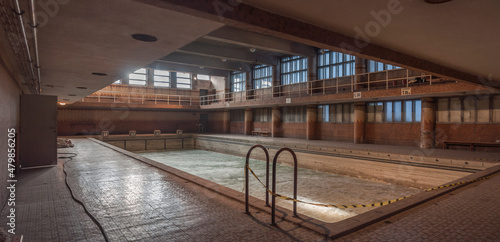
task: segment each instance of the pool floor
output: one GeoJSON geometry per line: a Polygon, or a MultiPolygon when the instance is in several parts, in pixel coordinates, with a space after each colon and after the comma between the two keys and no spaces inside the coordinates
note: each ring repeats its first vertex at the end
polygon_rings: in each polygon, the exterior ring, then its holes
{"type": "MultiPolygon", "coordinates": [[[[309,202],[342,205],[351,205],[370,204],[394,199],[418,193],[419,189],[350,177],[334,174],[298,168],[298,199],[309,202]]],[[[244,192],[244,170],[245,158],[237,156],[202,150],[195,149],[191,150],[137,152],[142,156],[156,161],[238,191],[244,192]]],[[[326,222],[333,223],[367,211],[374,208],[360,208],[348,209],[328,208],[298,203],[297,208],[298,213],[326,222]]],[[[291,198],[293,194],[293,167],[277,164],[277,193],[291,198]]],[[[265,190],[262,185],[250,174],[250,195],[265,200],[265,190]]],[[[265,162],[257,160],[250,160],[250,167],[264,183],[265,180],[265,162]]],[[[292,202],[277,198],[277,204],[288,209],[292,209],[292,202]]]]}

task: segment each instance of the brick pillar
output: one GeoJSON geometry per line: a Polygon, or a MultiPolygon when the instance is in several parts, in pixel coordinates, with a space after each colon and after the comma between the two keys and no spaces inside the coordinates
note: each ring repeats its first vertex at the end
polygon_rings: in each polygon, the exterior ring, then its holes
{"type": "Polygon", "coordinates": [[[245,135],[249,135],[253,134],[251,132],[253,129],[253,110],[249,108],[248,108],[246,109],[245,110],[245,118],[244,133],[245,135]]]}
{"type": "Polygon", "coordinates": [[[227,134],[230,133],[230,111],[228,110],[224,110],[223,112],[222,123],[223,133],[227,134]]]}
{"type": "Polygon", "coordinates": [[[435,147],[435,135],[436,113],[436,102],[435,98],[422,98],[421,122],[421,148],[425,148],[430,149],[435,147]]]}
{"type": "Polygon", "coordinates": [[[316,139],[316,133],[317,113],[317,106],[315,105],[309,105],[307,106],[306,115],[306,139],[308,140],[312,140],[316,139]]]}
{"type": "Polygon", "coordinates": [[[364,103],[355,103],[354,106],[354,143],[364,143],[365,141],[365,132],[366,112],[366,104],[364,103]]]}
{"type": "Polygon", "coordinates": [[[272,132],[272,137],[282,137],[283,133],[282,132],[282,115],[281,108],[279,107],[273,107],[272,110],[272,127],[271,134],[272,132]]]}
{"type": "MultiPolygon", "coordinates": [[[[355,74],[367,73],[367,63],[366,59],[355,57],[355,74]]],[[[365,86],[365,84],[357,84],[360,82],[366,82],[367,78],[366,74],[362,76],[356,76],[354,80],[356,84],[354,87],[355,87],[355,90],[359,90],[364,88],[365,86]]]]}
{"type": "Polygon", "coordinates": [[[317,92],[320,92],[321,84],[323,83],[317,82],[313,82],[317,80],[317,59],[316,55],[312,57],[308,57],[307,61],[308,65],[308,76],[307,74],[308,81],[307,86],[308,88],[307,93],[310,94],[312,90],[313,93],[317,92]]]}
{"type": "Polygon", "coordinates": [[[279,87],[281,83],[280,80],[280,66],[278,65],[273,65],[273,69],[272,67],[273,72],[272,83],[272,87],[273,97],[277,97],[280,96],[280,87],[279,87]]]}

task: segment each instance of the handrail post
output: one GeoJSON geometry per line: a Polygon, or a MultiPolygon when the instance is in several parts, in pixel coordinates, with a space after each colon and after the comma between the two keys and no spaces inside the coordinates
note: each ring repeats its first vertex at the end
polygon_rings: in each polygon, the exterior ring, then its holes
{"type": "Polygon", "coordinates": [[[290,152],[291,153],[294,160],[294,189],[293,200],[294,198],[293,205],[293,217],[298,217],[297,212],[297,207],[296,209],[297,203],[296,201],[297,197],[297,173],[298,169],[297,158],[293,150],[289,148],[285,147],[278,150],[278,151],[275,155],[273,161],[272,182],[272,194],[273,192],[272,201],[271,222],[272,226],[276,225],[275,220],[275,205],[276,183],[276,165],[277,159],[281,152],[286,151],[290,152]]]}
{"type": "Polygon", "coordinates": [[[257,145],[252,146],[247,153],[246,157],[245,168],[245,213],[250,215],[249,210],[249,178],[248,174],[249,162],[250,155],[253,150],[254,149],[258,147],[259,148],[263,149],[266,156],[266,206],[270,207],[269,206],[269,193],[267,190],[269,186],[269,154],[265,147],[261,145],[257,144],[257,145]]]}

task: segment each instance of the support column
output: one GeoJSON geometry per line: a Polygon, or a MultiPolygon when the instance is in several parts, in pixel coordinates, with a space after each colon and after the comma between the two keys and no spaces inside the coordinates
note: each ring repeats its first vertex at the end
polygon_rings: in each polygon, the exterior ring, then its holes
{"type": "MultiPolygon", "coordinates": [[[[355,74],[358,74],[367,73],[367,60],[362,58],[356,57],[355,58],[355,74]]],[[[355,82],[355,90],[359,90],[364,88],[365,86],[365,84],[358,84],[361,82],[366,82],[367,78],[366,74],[362,76],[356,76],[354,80],[355,82]]]]}
{"type": "Polygon", "coordinates": [[[312,140],[316,139],[316,133],[317,113],[317,106],[315,105],[309,105],[307,106],[306,115],[306,139],[308,140],[312,140]]]}
{"type": "Polygon", "coordinates": [[[281,109],[278,105],[278,107],[273,107],[272,110],[272,127],[271,134],[272,132],[272,137],[282,137],[283,133],[282,132],[282,116],[281,109]]]}
{"type": "Polygon", "coordinates": [[[273,97],[276,97],[280,96],[280,92],[281,88],[279,87],[281,83],[280,80],[280,66],[278,65],[273,65],[273,72],[272,87],[273,97]]]}
{"type": "Polygon", "coordinates": [[[227,134],[230,133],[230,112],[229,110],[225,110],[223,111],[222,120],[222,125],[223,133],[227,134]]]}
{"type": "Polygon", "coordinates": [[[435,135],[436,113],[436,102],[435,98],[422,98],[421,103],[422,101],[421,120],[421,148],[425,148],[430,149],[435,147],[435,135]]]}
{"type": "Polygon", "coordinates": [[[245,117],[244,134],[246,135],[250,135],[253,133],[251,133],[253,129],[253,110],[249,108],[248,108],[246,109],[245,110],[245,117]]]}
{"type": "Polygon", "coordinates": [[[366,112],[366,104],[364,103],[355,103],[354,106],[354,143],[364,143],[365,141],[365,132],[366,112]]]}
{"type": "Polygon", "coordinates": [[[307,60],[308,64],[308,77],[307,84],[308,89],[307,92],[309,95],[312,91],[314,93],[319,91],[321,90],[316,88],[321,88],[322,83],[317,82],[313,82],[317,80],[317,59],[316,55],[314,56],[310,57],[309,56],[307,60]]]}
{"type": "Polygon", "coordinates": [[[245,82],[245,86],[246,100],[254,99],[253,82],[253,78],[252,71],[248,71],[250,72],[246,72],[245,82]]]}

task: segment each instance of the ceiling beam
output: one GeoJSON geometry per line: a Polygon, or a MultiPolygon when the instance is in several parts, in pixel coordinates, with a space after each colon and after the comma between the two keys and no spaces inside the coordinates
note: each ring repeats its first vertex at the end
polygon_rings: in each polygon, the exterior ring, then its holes
{"type": "Polygon", "coordinates": [[[208,39],[230,44],[232,44],[274,52],[276,52],[291,55],[296,55],[308,57],[312,57],[316,54],[314,48],[306,45],[290,41],[284,39],[280,39],[261,34],[232,27],[225,26],[218,29],[203,37],[204,39],[208,39]]]}
{"type": "Polygon", "coordinates": [[[272,56],[263,54],[256,52],[252,52],[248,49],[245,50],[244,48],[232,46],[222,46],[205,43],[201,41],[196,41],[181,48],[177,52],[196,55],[209,57],[221,59],[231,60],[237,62],[241,62],[253,64],[278,65],[278,59],[272,56]]]}
{"type": "Polygon", "coordinates": [[[249,64],[230,61],[222,62],[221,59],[213,58],[204,56],[194,55],[184,53],[174,52],[169,55],[162,58],[157,61],[161,62],[172,63],[193,66],[201,68],[210,68],[222,70],[233,71],[243,71],[247,72],[251,70],[251,68],[249,64]]]}
{"type": "MultiPolygon", "coordinates": [[[[466,72],[445,66],[385,47],[336,32],[288,17],[283,16],[236,1],[217,0],[213,1],[159,0],[134,0],[159,7],[184,13],[214,21],[219,21],[229,26],[247,30],[320,48],[343,52],[363,58],[371,59],[440,76],[454,80],[461,80],[477,84],[499,88],[500,81],[496,79],[491,80],[466,72]]],[[[222,30],[207,37],[224,40],[232,38],[245,43],[236,33],[230,35],[222,30]]]]}
{"type": "Polygon", "coordinates": [[[147,66],[154,69],[173,71],[180,72],[185,72],[199,74],[214,76],[224,76],[224,77],[229,75],[229,71],[225,70],[215,69],[206,67],[204,68],[200,68],[199,66],[187,65],[172,63],[157,61],[156,61],[151,64],[147,66]]]}

